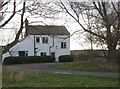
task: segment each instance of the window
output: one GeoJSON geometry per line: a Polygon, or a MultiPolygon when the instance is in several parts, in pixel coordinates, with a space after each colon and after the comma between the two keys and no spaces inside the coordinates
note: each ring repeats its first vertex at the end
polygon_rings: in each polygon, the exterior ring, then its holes
{"type": "Polygon", "coordinates": [[[40,41],[39,37],[36,37],[36,42],[39,43],[40,41]]]}
{"type": "Polygon", "coordinates": [[[42,43],[48,43],[48,37],[42,37],[42,43]]]}
{"type": "Polygon", "coordinates": [[[46,56],[46,52],[41,52],[41,56],[46,56]]]}
{"type": "Polygon", "coordinates": [[[28,56],[28,51],[19,51],[19,56],[28,56]]]}
{"type": "Polygon", "coordinates": [[[25,56],[28,56],[28,51],[25,51],[25,56]]]}
{"type": "Polygon", "coordinates": [[[66,42],[61,42],[61,48],[66,48],[66,42]]]}
{"type": "Polygon", "coordinates": [[[55,56],[55,52],[53,52],[52,51],[51,56],[55,56]]]}

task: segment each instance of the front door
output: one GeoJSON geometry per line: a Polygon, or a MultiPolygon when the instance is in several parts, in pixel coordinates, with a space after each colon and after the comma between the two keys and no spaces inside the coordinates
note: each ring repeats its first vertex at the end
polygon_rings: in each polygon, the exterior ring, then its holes
{"type": "Polygon", "coordinates": [[[55,52],[53,52],[52,51],[51,56],[55,56],[55,52]]]}

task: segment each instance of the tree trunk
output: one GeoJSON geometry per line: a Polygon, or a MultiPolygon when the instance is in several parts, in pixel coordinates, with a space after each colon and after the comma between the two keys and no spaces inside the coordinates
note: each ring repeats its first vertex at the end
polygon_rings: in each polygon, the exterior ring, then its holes
{"type": "Polygon", "coordinates": [[[117,54],[116,45],[108,44],[108,61],[116,63],[117,61],[117,54]]]}

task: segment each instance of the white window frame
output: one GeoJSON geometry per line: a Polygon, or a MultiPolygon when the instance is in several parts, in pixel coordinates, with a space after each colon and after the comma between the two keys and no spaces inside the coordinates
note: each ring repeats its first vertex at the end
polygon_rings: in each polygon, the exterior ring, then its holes
{"type": "Polygon", "coordinates": [[[39,54],[42,56],[46,56],[48,54],[46,52],[42,52],[39,54]],[[41,55],[41,54],[42,54],[43,55],[41,55]]]}
{"type": "Polygon", "coordinates": [[[40,37],[36,37],[36,43],[40,43],[40,37]],[[39,40],[39,41],[38,42],[38,40],[39,40]]]}
{"type": "Polygon", "coordinates": [[[61,42],[61,47],[62,49],[66,49],[67,47],[67,42],[61,42]]]}
{"type": "Polygon", "coordinates": [[[48,44],[48,37],[42,37],[42,43],[44,44],[48,44]]]}

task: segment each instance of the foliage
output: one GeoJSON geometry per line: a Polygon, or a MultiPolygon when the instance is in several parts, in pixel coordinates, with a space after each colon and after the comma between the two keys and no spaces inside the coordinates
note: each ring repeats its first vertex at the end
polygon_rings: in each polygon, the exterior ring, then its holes
{"type": "Polygon", "coordinates": [[[116,64],[111,64],[105,61],[104,62],[98,61],[81,61],[79,62],[73,62],[69,63],[56,66],[55,68],[61,69],[72,70],[84,71],[88,71],[91,72],[89,71],[103,72],[118,72],[118,65],[116,64]]]}
{"type": "Polygon", "coordinates": [[[42,63],[51,62],[55,62],[55,58],[52,56],[29,56],[21,57],[23,56],[19,57],[8,57],[4,59],[4,64],[8,65],[11,64],[19,64],[32,63],[42,63]]]}
{"type": "Polygon", "coordinates": [[[16,89],[20,89],[24,87],[26,87],[25,89],[28,87],[28,89],[33,89],[37,87],[57,87],[56,89],[60,89],[58,87],[117,87],[118,85],[118,78],[116,77],[106,77],[88,76],[78,75],[74,75],[58,74],[49,73],[35,72],[23,72],[17,71],[3,70],[3,82],[2,80],[3,87],[16,87],[16,89]],[[23,76],[22,79],[18,79],[16,78],[20,77],[23,76]],[[15,75],[19,76],[15,78],[14,75],[15,75]],[[31,88],[29,87],[33,87],[31,88]]]}
{"type": "Polygon", "coordinates": [[[59,57],[59,62],[72,62],[73,61],[73,57],[70,55],[63,55],[59,57]]]}

